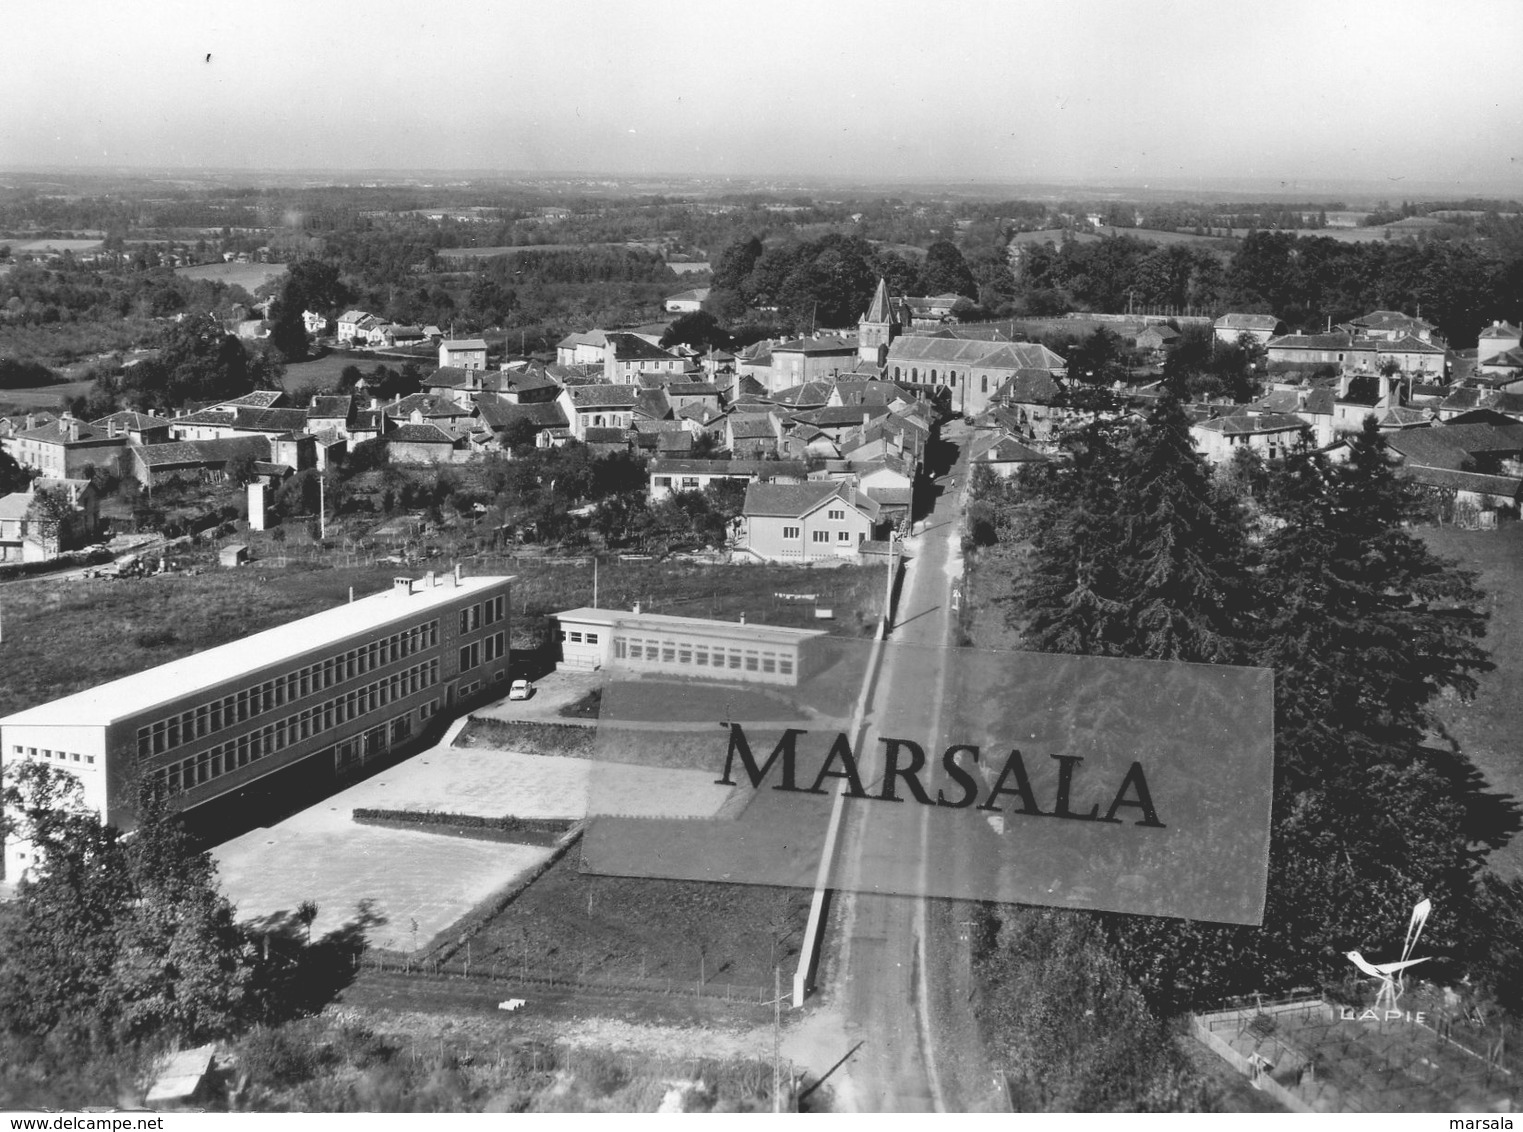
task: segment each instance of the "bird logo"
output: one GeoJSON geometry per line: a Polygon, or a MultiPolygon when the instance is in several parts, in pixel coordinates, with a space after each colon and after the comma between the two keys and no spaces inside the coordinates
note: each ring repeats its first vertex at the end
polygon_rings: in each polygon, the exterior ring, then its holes
{"type": "Polygon", "coordinates": [[[1423,899],[1413,908],[1400,960],[1377,964],[1367,961],[1358,950],[1349,951],[1346,956],[1360,971],[1380,982],[1375,1004],[1377,1009],[1383,1006],[1393,1010],[1405,989],[1404,978],[1407,969],[1432,957],[1410,958],[1431,911],[1431,900],[1423,899]]]}

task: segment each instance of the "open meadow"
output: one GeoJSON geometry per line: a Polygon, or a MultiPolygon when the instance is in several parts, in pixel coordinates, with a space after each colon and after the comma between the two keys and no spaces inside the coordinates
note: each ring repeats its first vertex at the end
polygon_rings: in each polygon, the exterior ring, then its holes
{"type": "Polygon", "coordinates": [[[248,263],[213,263],[175,269],[177,274],[183,278],[217,280],[242,287],[252,295],[265,284],[282,276],[286,270],[286,264],[248,263]]]}

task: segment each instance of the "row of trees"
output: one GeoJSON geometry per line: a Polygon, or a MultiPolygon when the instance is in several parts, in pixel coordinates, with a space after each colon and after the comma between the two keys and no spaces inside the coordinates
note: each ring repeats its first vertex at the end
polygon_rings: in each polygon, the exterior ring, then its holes
{"type": "Polygon", "coordinates": [[[1276,789],[1267,909],[1261,929],[1117,916],[1100,917],[1110,948],[1154,1004],[1171,1010],[1236,994],[1337,981],[1350,947],[1386,948],[1404,910],[1428,896],[1436,909],[1425,939],[1514,1009],[1523,1009],[1516,919],[1498,910],[1523,899],[1523,885],[1509,892],[1482,871],[1486,855],[1520,828],[1515,804],[1492,793],[1463,753],[1431,738],[1438,729],[1431,709],[1439,695],[1468,696],[1490,663],[1479,643],[1487,621],[1474,576],[1437,557],[1404,525],[1413,505],[1406,486],[1392,474],[1384,443],[1373,427],[1352,438],[1349,461],[1338,466],[1306,447],[1266,470],[1254,506],[1262,523],[1251,525],[1247,506],[1195,453],[1180,403],[1170,396],[1138,425],[1093,424],[1073,441],[1073,462],[1054,466],[1019,487],[1016,503],[984,481],[977,537],[1030,540],[1029,568],[1011,607],[1026,646],[1041,651],[1269,667],[1276,671],[1276,789]]]}

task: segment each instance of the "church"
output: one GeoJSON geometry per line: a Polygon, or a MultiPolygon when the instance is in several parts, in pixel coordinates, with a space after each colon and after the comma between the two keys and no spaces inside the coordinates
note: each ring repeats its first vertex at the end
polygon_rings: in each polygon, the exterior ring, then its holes
{"type": "Polygon", "coordinates": [[[904,299],[890,299],[885,279],[880,279],[872,303],[859,322],[858,349],[860,361],[877,366],[883,377],[947,406],[954,413],[972,417],[984,412],[1003,385],[1018,374],[1039,372],[1055,378],[1065,373],[1066,360],[1040,344],[1012,342],[998,334],[995,340],[979,336],[976,328],[947,328],[916,333],[911,324],[910,311],[904,299]]]}

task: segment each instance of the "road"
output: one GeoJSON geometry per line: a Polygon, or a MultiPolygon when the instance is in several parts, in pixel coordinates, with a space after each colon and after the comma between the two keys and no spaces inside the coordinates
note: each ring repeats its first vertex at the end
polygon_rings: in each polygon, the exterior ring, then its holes
{"type": "MultiPolygon", "coordinates": [[[[888,833],[881,806],[848,807],[842,846],[843,931],[837,943],[841,998],[848,1034],[863,1043],[848,1067],[855,1106],[866,1111],[985,1111],[1000,1105],[968,1005],[968,943],[956,936],[957,907],[953,902],[874,892],[863,857],[888,833]]],[[[967,483],[965,430],[954,424],[942,436],[960,449],[954,468],[913,546],[914,553],[889,641],[940,648],[952,644],[954,586],[959,585],[961,516],[967,483]]],[[[934,720],[927,720],[927,699],[935,705],[945,670],[934,655],[888,649],[873,700],[869,729],[879,735],[935,734],[934,720]]],[[[907,853],[906,869],[925,869],[925,856],[907,853]]],[[[882,769],[864,772],[864,780],[876,780],[882,769]]],[[[901,884],[914,884],[913,877],[899,877],[901,884]]]]}

